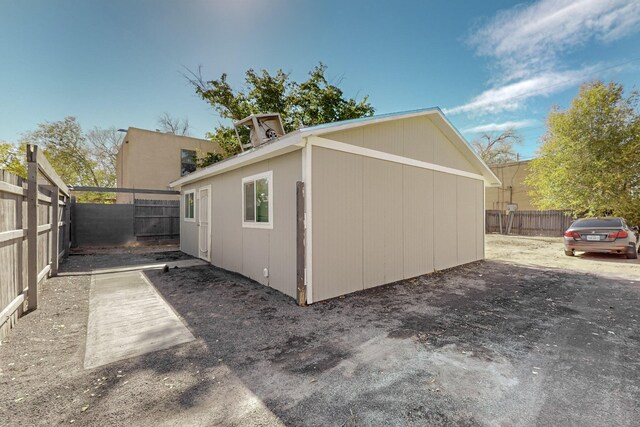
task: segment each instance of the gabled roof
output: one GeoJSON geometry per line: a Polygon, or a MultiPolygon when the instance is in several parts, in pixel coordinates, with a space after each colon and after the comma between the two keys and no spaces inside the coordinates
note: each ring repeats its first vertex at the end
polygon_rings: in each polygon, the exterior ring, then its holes
{"type": "Polygon", "coordinates": [[[438,107],[377,115],[373,116],[318,125],[300,129],[289,133],[275,140],[199,170],[170,183],[170,187],[180,187],[186,184],[219,174],[244,166],[291,152],[304,147],[304,138],[312,136],[320,136],[325,134],[358,127],[382,123],[389,121],[428,115],[432,118],[433,122],[458,149],[462,154],[482,175],[487,185],[492,186],[497,186],[501,184],[498,178],[474,151],[465,139],[446,117],[438,107]]]}

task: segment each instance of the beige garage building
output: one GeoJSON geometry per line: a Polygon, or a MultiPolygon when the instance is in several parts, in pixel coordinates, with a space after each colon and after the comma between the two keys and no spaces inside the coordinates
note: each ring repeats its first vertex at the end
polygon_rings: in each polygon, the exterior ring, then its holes
{"type": "Polygon", "coordinates": [[[262,284],[277,289],[301,303],[310,303],[479,260],[484,257],[484,187],[499,186],[500,182],[438,108],[432,108],[333,123],[297,130],[236,156],[185,176],[170,184],[182,192],[181,250],[225,269],[240,273],[262,284]]]}

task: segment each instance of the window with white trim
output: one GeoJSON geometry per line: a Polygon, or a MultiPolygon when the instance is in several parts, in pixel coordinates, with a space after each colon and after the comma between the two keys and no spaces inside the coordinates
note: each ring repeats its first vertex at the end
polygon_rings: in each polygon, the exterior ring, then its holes
{"type": "Polygon", "coordinates": [[[183,200],[184,220],[188,222],[195,222],[195,190],[190,190],[185,192],[183,196],[183,200]]]}
{"type": "Polygon", "coordinates": [[[273,178],[272,170],[264,173],[242,178],[242,197],[243,227],[252,228],[273,228],[273,206],[272,202],[273,198],[273,178]]]}

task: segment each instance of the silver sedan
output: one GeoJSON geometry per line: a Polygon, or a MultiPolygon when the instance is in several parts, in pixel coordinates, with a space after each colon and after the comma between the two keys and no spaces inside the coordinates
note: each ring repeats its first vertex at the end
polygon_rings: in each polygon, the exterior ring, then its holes
{"type": "Polygon", "coordinates": [[[603,252],[608,253],[623,254],[630,259],[638,259],[638,253],[636,248],[637,242],[637,228],[632,228],[628,227],[624,219],[617,217],[605,217],[601,218],[585,218],[579,219],[573,223],[569,229],[564,233],[564,248],[566,256],[574,256],[576,251],[589,252],[603,252]]]}

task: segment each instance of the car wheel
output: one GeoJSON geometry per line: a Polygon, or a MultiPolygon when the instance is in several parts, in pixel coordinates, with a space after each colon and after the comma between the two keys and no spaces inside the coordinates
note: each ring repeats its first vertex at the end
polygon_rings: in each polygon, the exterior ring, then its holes
{"type": "Polygon", "coordinates": [[[575,252],[572,250],[566,250],[564,251],[566,256],[575,256],[575,252]]]}
{"type": "Polygon", "coordinates": [[[638,253],[636,250],[635,246],[630,246],[627,252],[627,259],[638,259],[638,253]]]}

